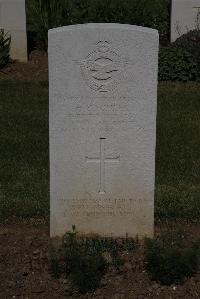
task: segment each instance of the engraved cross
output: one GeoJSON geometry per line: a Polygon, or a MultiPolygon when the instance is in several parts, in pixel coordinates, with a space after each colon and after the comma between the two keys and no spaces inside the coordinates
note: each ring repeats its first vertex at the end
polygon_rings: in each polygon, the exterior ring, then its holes
{"type": "Polygon", "coordinates": [[[112,157],[106,157],[106,155],[105,142],[106,138],[100,138],[100,157],[90,157],[86,156],[86,162],[93,162],[100,163],[100,181],[99,192],[100,194],[104,194],[106,193],[105,188],[105,163],[112,163],[119,162],[120,160],[120,156],[112,157]]]}

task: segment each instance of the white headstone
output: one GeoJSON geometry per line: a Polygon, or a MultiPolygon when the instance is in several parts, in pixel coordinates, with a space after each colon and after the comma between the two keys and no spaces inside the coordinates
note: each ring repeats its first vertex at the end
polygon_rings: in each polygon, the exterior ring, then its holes
{"type": "Polygon", "coordinates": [[[156,30],[136,26],[115,24],[85,24],[49,30],[50,117],[50,189],[51,211],[51,236],[60,236],[76,225],[78,231],[82,233],[95,233],[106,236],[152,236],[153,232],[154,212],[154,183],[156,128],[157,74],[158,34],[156,30]]]}
{"type": "Polygon", "coordinates": [[[198,25],[197,23],[199,22],[199,29],[200,27],[200,0],[172,0],[171,22],[171,42],[174,42],[177,38],[191,30],[194,30],[198,25]]]}
{"type": "Polygon", "coordinates": [[[27,46],[26,23],[25,0],[0,0],[0,28],[4,28],[4,32],[8,32],[11,36],[11,58],[26,62],[27,60],[27,46]]]}

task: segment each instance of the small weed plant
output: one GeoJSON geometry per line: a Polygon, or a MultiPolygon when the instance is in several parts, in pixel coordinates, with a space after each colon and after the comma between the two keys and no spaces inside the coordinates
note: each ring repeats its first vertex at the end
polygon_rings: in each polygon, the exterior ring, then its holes
{"type": "Polygon", "coordinates": [[[161,236],[154,239],[146,239],[146,247],[145,252],[147,264],[147,269],[152,279],[158,281],[163,284],[168,285],[175,283],[180,283],[186,278],[190,277],[197,271],[199,263],[199,242],[193,243],[190,247],[186,244],[184,244],[184,236],[180,233],[171,233],[173,234],[166,233],[161,236]]]}
{"type": "Polygon", "coordinates": [[[58,277],[65,272],[66,276],[70,278],[74,287],[79,290],[80,293],[86,293],[95,291],[99,286],[108,266],[112,266],[118,269],[123,263],[120,253],[124,251],[131,251],[135,249],[136,245],[136,241],[130,238],[120,239],[92,237],[80,237],[74,225],[71,230],[64,235],[62,248],[59,252],[55,250],[51,250],[50,259],[51,271],[55,277],[58,277]]]}
{"type": "MultiPolygon", "coordinates": [[[[72,262],[73,268],[71,268],[71,278],[74,285],[78,288],[81,293],[84,293],[94,291],[99,287],[102,278],[105,272],[106,268],[106,262],[104,258],[101,254],[100,252],[87,252],[86,248],[82,248],[81,250],[77,251],[76,250],[74,255],[73,253],[73,257],[70,261],[72,262]]],[[[66,259],[67,261],[67,256],[66,259]]]]}
{"type": "Polygon", "coordinates": [[[94,291],[98,288],[101,281],[102,276],[103,276],[106,269],[106,261],[100,251],[98,251],[93,248],[89,248],[86,244],[80,243],[77,237],[77,231],[73,225],[71,232],[66,233],[64,240],[64,247],[66,267],[66,274],[70,275],[73,285],[78,288],[81,293],[84,293],[94,291]]]}
{"type": "Polygon", "coordinates": [[[50,253],[49,257],[50,261],[50,270],[52,274],[55,278],[59,278],[61,274],[63,271],[62,266],[60,260],[61,254],[57,249],[56,251],[55,247],[51,246],[50,249],[50,253]]]}

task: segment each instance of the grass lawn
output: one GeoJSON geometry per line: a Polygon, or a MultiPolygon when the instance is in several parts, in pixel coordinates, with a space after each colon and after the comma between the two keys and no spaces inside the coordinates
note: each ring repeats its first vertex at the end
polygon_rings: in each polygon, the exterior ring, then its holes
{"type": "Polygon", "coordinates": [[[15,81],[0,81],[0,111],[1,115],[0,122],[0,185],[0,217],[4,218],[13,215],[25,217],[41,216],[45,216],[49,214],[49,194],[48,139],[48,83],[39,83],[15,81]]]}
{"type": "MultiPolygon", "coordinates": [[[[48,82],[36,82],[8,81],[0,80],[0,111],[1,115],[0,124],[0,220],[13,215],[20,217],[44,217],[49,215],[49,176],[48,135],[48,82]]],[[[190,83],[163,83],[159,85],[158,100],[157,131],[156,165],[155,215],[157,220],[176,219],[200,221],[200,84],[190,83]]]]}

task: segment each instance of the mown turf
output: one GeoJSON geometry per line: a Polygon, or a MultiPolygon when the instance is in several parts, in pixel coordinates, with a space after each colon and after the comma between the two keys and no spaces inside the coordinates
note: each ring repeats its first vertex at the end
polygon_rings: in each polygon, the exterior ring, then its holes
{"type": "Polygon", "coordinates": [[[4,218],[13,215],[25,217],[44,216],[49,214],[49,178],[48,155],[48,88],[47,83],[34,83],[7,81],[0,81],[0,139],[0,217],[4,218]]]}
{"type": "Polygon", "coordinates": [[[156,182],[155,205],[155,214],[157,219],[178,219],[195,220],[200,219],[200,84],[188,83],[165,83],[159,85],[158,99],[157,132],[156,165],[156,182]]]}
{"type": "MultiPolygon", "coordinates": [[[[0,155],[0,218],[4,219],[12,215],[19,217],[47,216],[49,212],[49,171],[48,140],[48,82],[0,81],[0,155]]],[[[155,216],[157,220],[171,219],[200,220],[200,84],[188,83],[163,83],[159,85],[158,100],[157,131],[156,166],[155,216]]]]}

